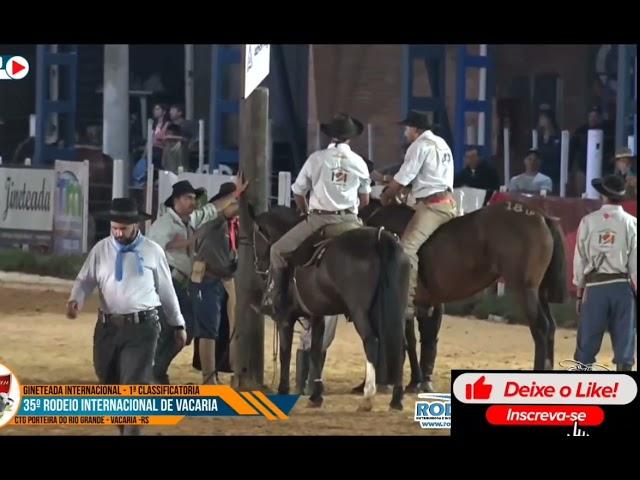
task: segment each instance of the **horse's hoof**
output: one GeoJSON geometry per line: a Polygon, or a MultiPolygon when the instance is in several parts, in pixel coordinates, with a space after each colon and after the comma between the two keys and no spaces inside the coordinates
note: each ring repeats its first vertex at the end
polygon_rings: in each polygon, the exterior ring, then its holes
{"type": "Polygon", "coordinates": [[[403,406],[401,402],[391,402],[390,405],[389,410],[392,411],[401,411],[403,410],[403,406]]]}
{"type": "Polygon", "coordinates": [[[420,392],[425,393],[434,393],[435,389],[433,383],[430,381],[425,381],[420,384],[420,392]]]}
{"type": "Polygon", "coordinates": [[[373,407],[373,403],[371,399],[365,398],[358,407],[357,411],[360,412],[368,412],[372,411],[373,407]]]}
{"type": "Polygon", "coordinates": [[[413,382],[412,382],[406,386],[404,392],[407,393],[418,393],[418,384],[413,382]]]}
{"type": "Polygon", "coordinates": [[[364,390],[364,381],[363,383],[355,387],[351,390],[351,394],[363,394],[364,390]]]}
{"type": "Polygon", "coordinates": [[[323,398],[321,397],[317,399],[315,399],[309,398],[307,405],[307,408],[319,408],[322,406],[323,402],[323,398]]]}

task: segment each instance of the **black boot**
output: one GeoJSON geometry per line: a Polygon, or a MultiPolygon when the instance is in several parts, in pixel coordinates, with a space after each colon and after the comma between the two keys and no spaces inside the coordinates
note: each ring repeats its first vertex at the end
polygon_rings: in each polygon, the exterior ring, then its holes
{"type": "Polygon", "coordinates": [[[263,314],[272,316],[281,311],[284,303],[284,290],[286,279],[286,269],[270,269],[267,287],[263,296],[260,309],[263,314]]]}
{"type": "Polygon", "coordinates": [[[420,392],[431,393],[435,392],[434,386],[432,382],[432,377],[434,370],[437,353],[437,339],[436,342],[429,344],[421,343],[420,365],[423,376],[423,380],[420,386],[420,392]]]}
{"type": "Polygon", "coordinates": [[[617,371],[632,371],[633,365],[629,364],[617,364],[617,371]]]}
{"type": "Polygon", "coordinates": [[[307,379],[309,375],[310,365],[310,352],[300,349],[298,349],[296,353],[296,394],[303,395],[305,394],[305,387],[307,383],[307,379]]]}

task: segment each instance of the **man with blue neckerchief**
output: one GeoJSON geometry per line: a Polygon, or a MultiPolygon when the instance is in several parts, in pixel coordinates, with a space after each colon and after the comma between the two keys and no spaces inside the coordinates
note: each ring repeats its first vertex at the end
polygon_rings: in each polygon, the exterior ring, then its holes
{"type": "MultiPolygon", "coordinates": [[[[97,243],[90,252],[75,281],[67,306],[67,318],[75,319],[86,300],[97,286],[99,291],[100,307],[94,333],[93,358],[96,373],[101,384],[149,384],[152,380],[152,366],[160,328],[158,309],[162,305],[168,324],[173,327],[176,342],[183,345],[186,341],[185,324],[172,282],[171,272],[164,252],[158,244],[142,235],[138,223],[151,217],[138,211],[135,201],[129,198],[117,198],[112,200],[111,209],[99,215],[110,221],[111,235],[97,243]]],[[[140,427],[126,426],[120,428],[122,434],[140,434],[140,427]]]]}

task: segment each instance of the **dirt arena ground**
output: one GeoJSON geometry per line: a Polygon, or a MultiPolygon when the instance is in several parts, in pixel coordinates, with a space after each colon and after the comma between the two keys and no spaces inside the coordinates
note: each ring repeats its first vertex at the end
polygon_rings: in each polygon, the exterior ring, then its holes
{"type": "MultiPolygon", "coordinates": [[[[341,319],[335,341],[328,353],[325,370],[325,402],[322,409],[306,409],[306,399],[301,398],[286,421],[240,418],[186,418],[176,427],[147,427],[144,435],[448,435],[448,431],[423,431],[412,419],[416,395],[405,395],[404,412],[388,412],[389,395],[377,395],[373,412],[366,413],[356,412],[359,398],[348,393],[350,389],[361,381],[364,370],[364,356],[361,343],[352,325],[341,319]]],[[[34,284],[0,283],[0,362],[10,367],[23,384],[79,384],[96,382],[92,364],[91,342],[97,304],[95,295],[85,307],[83,314],[75,321],[67,320],[63,314],[68,292],[67,286],[50,287],[34,284]]],[[[528,327],[507,325],[472,319],[446,316],[441,331],[435,383],[439,392],[450,392],[450,370],[457,368],[524,369],[532,367],[533,345],[528,327]]],[[[65,428],[26,426],[1,428],[0,435],[114,435],[118,431],[113,427],[87,427],[65,428]]],[[[201,374],[191,368],[192,347],[187,347],[176,359],[170,372],[173,383],[199,383],[201,374]]],[[[556,361],[571,358],[575,344],[575,331],[560,329],[556,335],[556,361]]],[[[273,371],[272,347],[273,337],[272,321],[267,320],[265,334],[265,382],[272,387],[273,371]]],[[[610,367],[612,355],[609,337],[604,342],[599,361],[610,367]]],[[[225,383],[229,383],[229,376],[223,376],[225,383]]],[[[406,366],[405,380],[410,377],[406,366]]]]}

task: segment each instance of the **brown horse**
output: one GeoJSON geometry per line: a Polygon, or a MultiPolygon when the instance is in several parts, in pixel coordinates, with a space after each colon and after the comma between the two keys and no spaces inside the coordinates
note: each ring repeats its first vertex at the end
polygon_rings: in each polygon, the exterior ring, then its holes
{"type": "MultiPolygon", "coordinates": [[[[383,229],[361,227],[342,233],[330,241],[321,259],[309,265],[302,266],[292,258],[294,267],[287,292],[288,308],[275,318],[280,340],[280,359],[281,365],[279,393],[284,394],[289,392],[289,373],[294,323],[301,316],[310,318],[312,327],[311,366],[310,378],[314,383],[309,405],[319,407],[322,403],[322,345],[325,315],[345,314],[350,318],[362,340],[367,360],[363,403],[359,409],[369,411],[376,391],[376,375],[382,383],[394,385],[390,408],[402,410],[405,319],[404,310],[407,301],[409,262],[395,236],[383,229]]],[[[292,208],[278,207],[257,216],[249,209],[254,222],[253,244],[257,272],[265,277],[269,264],[270,246],[300,221],[304,221],[292,208]]],[[[305,249],[307,243],[312,247],[312,237],[301,246],[295,256],[305,249]]]]}
{"type": "MultiPolygon", "coordinates": [[[[534,370],[552,369],[554,362],[554,340],[556,325],[548,303],[562,303],[567,297],[566,274],[566,258],[562,232],[557,221],[520,202],[506,202],[489,206],[447,222],[432,235],[419,251],[419,275],[420,285],[415,304],[423,308],[436,307],[436,313],[441,314],[441,304],[467,298],[487,287],[501,277],[515,296],[529,324],[535,346],[534,370]]],[[[399,235],[403,233],[413,214],[413,209],[405,205],[382,206],[375,200],[359,214],[368,226],[382,226],[399,235]]],[[[436,330],[425,325],[420,332],[431,330],[431,338],[426,338],[434,347],[439,327],[439,321],[436,330]]],[[[412,379],[421,377],[419,373],[413,374],[418,362],[412,362],[412,379]]],[[[408,322],[408,329],[413,336],[413,326],[408,322]]],[[[416,356],[415,350],[409,353],[410,358],[416,356]]],[[[423,323],[430,320],[422,316],[423,323]]]]}

